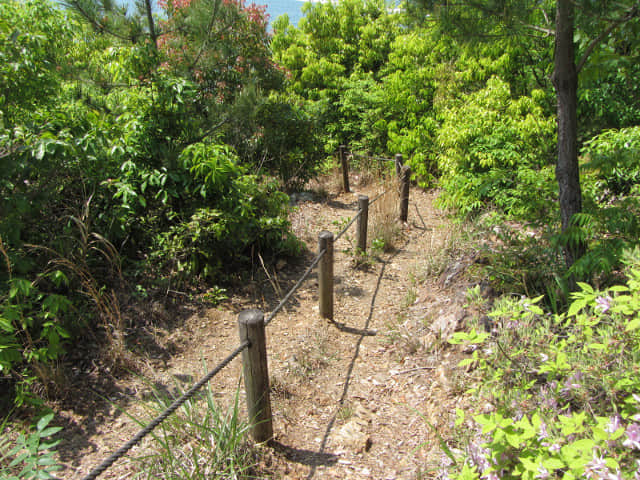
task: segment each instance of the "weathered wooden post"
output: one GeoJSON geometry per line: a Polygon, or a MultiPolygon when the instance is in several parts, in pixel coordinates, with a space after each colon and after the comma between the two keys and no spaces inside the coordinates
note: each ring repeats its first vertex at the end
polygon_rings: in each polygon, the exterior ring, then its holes
{"type": "Polygon", "coordinates": [[[250,344],[242,353],[243,372],[249,419],[251,423],[251,434],[254,440],[259,443],[269,441],[273,436],[272,415],[269,391],[269,380],[266,349],[266,343],[264,315],[260,310],[245,310],[239,314],[238,321],[239,333],[241,342],[247,340],[250,344]]]}
{"type": "Polygon", "coordinates": [[[343,179],[343,187],[345,192],[348,193],[350,192],[349,177],[349,167],[347,158],[346,153],[346,145],[339,145],[339,151],[341,163],[343,179]]]}
{"type": "Polygon", "coordinates": [[[326,251],[318,265],[319,297],[319,312],[322,317],[333,321],[333,287],[334,283],[333,274],[333,252],[334,234],[328,231],[322,231],[319,235],[319,252],[326,251]]]}
{"type": "Polygon", "coordinates": [[[362,253],[366,253],[367,234],[368,222],[368,215],[369,197],[365,195],[358,195],[358,207],[361,212],[357,222],[357,249],[362,253]]]}
{"type": "Polygon", "coordinates": [[[395,155],[395,166],[397,178],[400,178],[401,172],[401,168],[403,165],[403,158],[402,154],[399,153],[395,155]]]}
{"type": "Polygon", "coordinates": [[[410,167],[407,165],[401,166],[400,185],[400,219],[402,222],[406,222],[408,217],[409,193],[409,187],[411,171],[410,167]]]}

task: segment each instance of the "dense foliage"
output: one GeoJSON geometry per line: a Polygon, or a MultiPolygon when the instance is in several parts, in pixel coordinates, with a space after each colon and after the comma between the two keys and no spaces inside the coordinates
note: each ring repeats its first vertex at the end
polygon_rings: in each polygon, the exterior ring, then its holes
{"type": "Polygon", "coordinates": [[[308,178],[319,158],[311,118],[278,92],[283,76],[270,59],[264,11],[234,2],[204,1],[167,3],[163,20],[156,19],[155,38],[138,18],[88,1],[74,2],[65,10],[47,1],[2,2],[0,8],[0,248],[3,263],[0,272],[0,372],[3,382],[18,387],[16,399],[21,404],[33,379],[55,392],[58,373],[54,361],[64,353],[66,344],[88,329],[102,336],[116,365],[126,357],[125,331],[130,325],[120,307],[137,284],[140,292],[152,286],[226,282],[258,255],[295,254],[298,242],[288,233],[286,186],[308,178]],[[93,21],[91,6],[96,7],[104,26],[93,21]]]}
{"type": "Polygon", "coordinates": [[[501,272],[493,277],[500,289],[523,289],[546,293],[546,286],[558,284],[563,296],[574,280],[606,276],[619,267],[621,250],[637,242],[638,164],[633,148],[640,101],[633,79],[638,57],[639,29],[632,5],[623,1],[607,16],[602,9],[588,2],[579,2],[576,40],[580,71],[578,94],[581,190],[583,209],[567,226],[559,208],[561,194],[559,190],[556,103],[552,76],[554,65],[553,2],[537,3],[502,0],[498,2],[462,2],[444,5],[439,2],[409,2],[409,12],[374,1],[306,5],[306,15],[296,29],[283,18],[274,23],[273,58],[288,70],[287,89],[315,112],[323,129],[326,150],[331,151],[341,144],[380,155],[403,154],[420,186],[441,185],[440,203],[464,216],[477,216],[492,209],[491,223],[527,224],[539,233],[533,246],[530,238],[511,235],[505,245],[509,255],[494,255],[506,270],[515,267],[527,271],[517,273],[516,285],[499,283],[508,276],[501,272]],[[523,257],[555,259],[542,277],[528,266],[512,262],[516,250],[532,253],[523,257]],[[586,255],[572,261],[569,273],[554,252],[581,252],[587,246],[586,255]],[[621,148],[609,148],[606,161],[593,154],[614,139],[621,148]],[[625,184],[619,194],[604,193],[602,187],[625,184]],[[422,17],[414,9],[418,3],[430,14],[422,17]]]}
{"type": "MultiPolygon", "coordinates": [[[[547,314],[533,302],[506,302],[494,312],[495,322],[518,322],[498,335],[514,335],[525,341],[503,367],[496,349],[490,361],[478,358],[482,371],[496,381],[491,394],[504,399],[497,381],[507,381],[526,409],[516,413],[506,399],[494,414],[476,418],[487,434],[482,459],[465,464],[462,475],[487,477],[501,469],[526,478],[563,473],[578,476],[590,468],[630,474],[634,468],[625,445],[637,429],[633,373],[637,373],[637,261],[622,270],[622,255],[639,244],[640,232],[640,92],[637,80],[640,66],[640,18],[633,2],[576,2],[575,47],[578,67],[576,141],[579,153],[582,211],[560,232],[558,169],[559,133],[554,84],[554,7],[567,2],[506,0],[464,2],[413,2],[399,7],[380,0],[349,0],[308,3],[298,27],[290,24],[286,16],[273,21],[271,35],[263,7],[236,0],[171,0],[141,3],[133,13],[108,0],[66,0],[65,7],[42,0],[0,1],[0,382],[18,406],[38,393],[54,392],[60,383],[58,367],[68,345],[90,331],[100,340],[113,365],[126,365],[128,317],[121,307],[132,293],[200,284],[218,285],[238,276],[257,257],[295,254],[299,245],[289,232],[286,192],[304,185],[339,144],[378,157],[402,153],[420,187],[440,186],[440,204],[490,230],[497,241],[479,255],[488,259],[483,269],[497,291],[545,295],[543,303],[557,315],[547,314]],[[534,434],[558,420],[560,430],[544,430],[560,446],[554,451],[534,434]],[[594,359],[617,368],[615,375],[597,379],[594,359]],[[582,250],[586,250],[567,270],[561,252],[582,250]],[[535,411],[533,399],[555,401],[555,408],[535,411]],[[569,296],[574,280],[584,280],[579,293],[569,296]],[[567,365],[580,369],[581,379],[571,379],[567,365]],[[628,274],[629,285],[606,288],[628,274]],[[593,392],[597,405],[585,400],[593,392]]],[[[477,343],[490,337],[475,332],[477,343]]]]}
{"type": "Polygon", "coordinates": [[[586,284],[580,284],[580,290],[574,293],[567,313],[552,315],[537,305],[541,298],[502,298],[490,312],[491,332],[455,333],[450,343],[474,346],[473,358],[463,361],[462,365],[478,365],[478,397],[493,406],[491,413],[458,411],[456,424],[467,438],[473,436],[464,448],[465,458],[456,458],[448,446],[449,464],[455,462],[456,479],[486,478],[526,479],[579,478],[610,479],[637,478],[640,473],[640,374],[640,248],[626,255],[628,282],[599,291],[586,284]]]}

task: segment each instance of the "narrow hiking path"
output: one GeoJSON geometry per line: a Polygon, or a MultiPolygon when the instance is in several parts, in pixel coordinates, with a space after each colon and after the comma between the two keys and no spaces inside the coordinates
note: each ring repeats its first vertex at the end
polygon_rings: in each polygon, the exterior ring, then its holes
{"type": "MultiPolygon", "coordinates": [[[[455,227],[432,205],[436,193],[413,189],[410,196],[409,221],[397,226],[393,250],[373,256],[358,266],[349,250],[356,231],[352,229],[335,244],[335,293],[334,322],[321,318],[318,313],[317,279],[315,272],[305,281],[293,299],[266,329],[272,391],[275,441],[274,448],[264,448],[263,467],[275,478],[352,478],[397,479],[432,478],[437,474],[441,458],[435,428],[446,439],[457,407],[463,407],[464,373],[455,368],[460,354],[444,341],[466,316],[464,293],[469,286],[462,278],[464,263],[456,262],[455,227]]],[[[237,314],[248,307],[270,312],[306,269],[317,248],[317,234],[322,230],[339,231],[357,210],[357,193],[367,193],[372,199],[382,187],[374,185],[360,186],[354,181],[353,193],[324,196],[304,195],[298,198],[291,219],[296,235],[306,243],[309,251],[303,259],[264,267],[244,289],[216,308],[182,305],[179,326],[168,319],[173,315],[158,304],[151,327],[156,343],[163,346],[158,355],[149,355],[143,376],[116,381],[86,397],[95,407],[82,411],[70,408],[61,412],[67,423],[64,445],[59,449],[70,479],[81,477],[137,432],[138,425],[129,417],[150,418],[141,406],[152,397],[152,389],[171,392],[187,389],[204,374],[205,365],[213,366],[238,345],[237,314]]],[[[221,405],[229,402],[241,380],[241,365],[238,358],[211,381],[221,405]]],[[[123,459],[99,478],[127,478],[135,475],[138,465],[123,459]]],[[[382,223],[384,196],[379,207],[371,206],[370,223],[382,223]]],[[[150,440],[135,448],[132,455],[140,455],[150,440]]]]}

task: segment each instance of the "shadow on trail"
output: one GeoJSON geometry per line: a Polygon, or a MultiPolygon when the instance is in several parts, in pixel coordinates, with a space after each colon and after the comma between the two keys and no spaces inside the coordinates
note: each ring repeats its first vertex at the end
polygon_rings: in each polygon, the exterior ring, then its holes
{"type": "MultiPolygon", "coordinates": [[[[321,455],[326,454],[325,451],[329,436],[335,424],[337,416],[347,397],[355,364],[359,356],[360,349],[362,342],[366,336],[376,335],[375,331],[369,330],[369,326],[373,317],[376,301],[385,272],[387,266],[394,258],[400,254],[409,241],[406,241],[402,247],[397,249],[387,260],[380,259],[382,264],[371,300],[368,315],[365,323],[362,329],[358,329],[346,326],[337,322],[332,322],[337,328],[348,333],[358,334],[359,337],[356,343],[353,356],[348,367],[341,397],[338,401],[336,412],[330,419],[323,437],[317,454],[321,455]]],[[[309,480],[314,478],[318,465],[311,465],[311,470],[306,478],[309,480]]],[[[414,223],[413,225],[417,230],[421,231],[420,236],[427,232],[428,228],[422,228],[414,223]]],[[[419,217],[425,226],[424,221],[420,215],[419,217]]]]}
{"type": "MultiPolygon", "coordinates": [[[[379,273],[374,292],[371,301],[368,315],[366,321],[362,330],[352,329],[356,332],[360,331],[360,335],[356,343],[354,354],[350,362],[347,372],[342,394],[338,402],[338,407],[342,407],[347,396],[354,367],[359,355],[360,346],[365,337],[369,335],[368,331],[369,325],[372,319],[377,297],[386,267],[389,261],[397,255],[397,252],[388,260],[382,262],[382,267],[379,273]]],[[[331,417],[321,443],[319,451],[320,454],[324,453],[328,439],[337,418],[337,413],[331,417]]],[[[313,465],[307,479],[312,479],[315,475],[317,466],[313,465]]]]}
{"type": "Polygon", "coordinates": [[[372,330],[360,329],[348,326],[342,322],[331,321],[330,323],[342,332],[351,334],[355,335],[366,336],[376,336],[378,331],[372,330]]]}
{"type": "Polygon", "coordinates": [[[273,449],[281,454],[289,461],[298,463],[310,466],[314,468],[318,466],[330,466],[337,463],[339,456],[334,454],[321,452],[315,452],[311,450],[295,448],[285,445],[275,440],[268,443],[273,449]]]}

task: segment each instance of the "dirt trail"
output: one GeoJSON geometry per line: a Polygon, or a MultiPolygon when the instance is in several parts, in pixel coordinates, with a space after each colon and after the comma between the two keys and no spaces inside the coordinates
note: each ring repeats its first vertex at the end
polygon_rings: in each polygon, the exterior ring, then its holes
{"type": "MultiPolygon", "coordinates": [[[[266,329],[272,390],[275,446],[265,450],[265,460],[274,478],[300,479],[349,478],[394,479],[432,478],[437,475],[441,458],[434,428],[446,439],[456,407],[463,403],[463,375],[455,367],[459,353],[442,342],[440,330],[451,331],[465,318],[464,296],[467,286],[456,267],[438,275],[445,265],[442,249],[450,246],[452,228],[445,217],[433,207],[434,194],[413,189],[410,198],[409,222],[402,229],[394,251],[371,258],[367,265],[356,268],[352,254],[345,253],[356,233],[353,229],[335,244],[335,319],[332,323],[318,316],[317,279],[314,273],[302,286],[294,298],[266,329]]],[[[357,210],[357,193],[321,198],[301,197],[291,219],[297,235],[307,243],[309,251],[304,259],[268,269],[269,277],[257,271],[254,281],[218,308],[182,307],[184,319],[179,329],[155,330],[158,343],[166,346],[156,358],[150,357],[144,376],[159,389],[187,388],[203,374],[203,361],[212,367],[238,344],[236,315],[245,308],[258,308],[268,313],[306,269],[317,248],[317,234],[324,229],[337,232],[357,210]]],[[[67,421],[68,437],[60,453],[67,467],[65,478],[80,478],[136,432],[138,426],[109,403],[94,398],[95,407],[85,413],[70,409],[61,413],[67,421]]],[[[151,387],[131,378],[105,386],[107,397],[133,415],[143,416],[138,400],[148,398],[151,387]]],[[[211,382],[223,404],[237,388],[241,373],[240,360],[236,360],[211,382]]],[[[134,473],[137,465],[123,461],[99,478],[126,478],[134,473]]],[[[379,186],[358,187],[356,180],[352,190],[375,196],[379,186]]],[[[169,314],[158,306],[156,325],[169,314]]]]}

